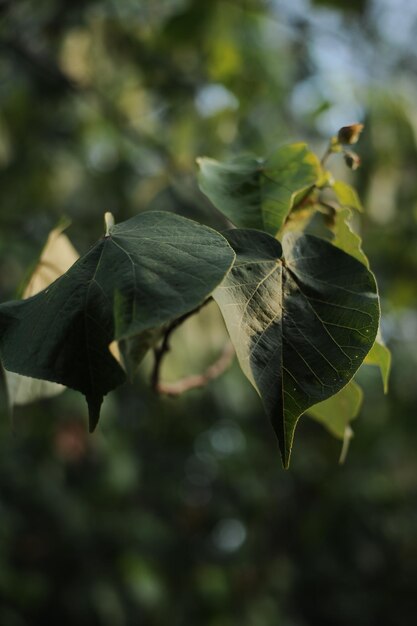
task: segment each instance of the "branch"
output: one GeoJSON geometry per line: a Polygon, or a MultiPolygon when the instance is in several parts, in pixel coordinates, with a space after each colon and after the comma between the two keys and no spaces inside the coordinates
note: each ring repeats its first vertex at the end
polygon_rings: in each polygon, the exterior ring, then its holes
{"type": "Polygon", "coordinates": [[[221,376],[230,366],[235,355],[235,350],[231,342],[228,342],[222,352],[219,358],[201,374],[188,376],[171,383],[165,383],[161,382],[157,383],[156,389],[157,393],[167,395],[171,397],[177,397],[190,390],[203,387],[213,380],[221,376]]]}
{"type": "Polygon", "coordinates": [[[342,151],[342,147],[339,140],[339,137],[336,135],[330,138],[327,148],[320,161],[321,166],[324,167],[327,161],[330,156],[336,153],[340,153],[342,151]]]}
{"type": "Polygon", "coordinates": [[[333,144],[330,142],[327,148],[320,161],[320,163],[323,167],[325,165],[328,159],[334,152],[333,148],[333,144]]]}
{"type": "Polygon", "coordinates": [[[154,391],[158,393],[161,368],[164,357],[169,352],[170,348],[169,344],[172,333],[189,318],[193,315],[198,313],[202,308],[212,301],[212,297],[210,296],[200,305],[172,322],[167,328],[164,333],[162,341],[160,345],[154,349],[154,365],[151,376],[151,386],[154,391]]]}

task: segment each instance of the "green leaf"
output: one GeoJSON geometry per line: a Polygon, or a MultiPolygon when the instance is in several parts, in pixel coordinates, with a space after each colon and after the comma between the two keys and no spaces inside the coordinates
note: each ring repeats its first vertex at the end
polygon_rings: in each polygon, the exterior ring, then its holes
{"type": "MultiPolygon", "coordinates": [[[[46,243],[42,251],[37,264],[21,296],[26,299],[32,296],[46,288],[69,269],[78,259],[79,255],[63,231],[68,227],[69,223],[65,218],[59,225],[50,232],[46,243]]],[[[6,371],[6,381],[10,406],[26,404],[44,398],[52,397],[61,393],[65,390],[64,386],[48,381],[33,378],[6,371]]]]}
{"type": "Polygon", "coordinates": [[[8,392],[9,402],[12,408],[16,405],[24,405],[40,399],[53,397],[65,391],[65,386],[47,381],[20,375],[14,372],[6,371],[6,381],[8,392]]]}
{"type": "Polygon", "coordinates": [[[151,330],[193,309],[203,301],[221,281],[233,262],[235,255],[226,240],[213,230],[187,219],[169,213],[152,212],[139,215],[110,229],[109,235],[101,239],[62,276],[49,287],[27,300],[0,304],[0,350],[5,368],[22,375],[56,382],[80,391],[86,396],[90,417],[90,429],[94,429],[98,419],[103,396],[125,380],[125,373],[107,348],[114,339],[122,340],[145,333],[146,339],[151,330]]]}
{"type": "Polygon", "coordinates": [[[237,255],[234,267],[213,295],[219,305],[238,356],[242,370],[258,392],[278,437],[284,467],[288,467],[295,428],[300,415],[315,404],[334,395],[348,383],[372,346],[377,332],[379,319],[379,304],[374,277],[363,264],[327,242],[314,236],[288,233],[283,238],[283,249],[278,241],[267,234],[251,230],[232,230],[225,234],[237,255]]]}
{"type": "Polygon", "coordinates": [[[381,374],[385,394],[388,393],[389,378],[391,366],[391,352],[385,345],[380,337],[378,337],[365,359],[364,363],[368,365],[375,365],[379,367],[381,374]]]}
{"type": "MultiPolygon", "coordinates": [[[[110,345],[110,349],[113,355],[120,363],[127,373],[130,379],[133,379],[140,363],[148,351],[158,343],[162,336],[166,326],[162,326],[144,331],[136,335],[133,335],[119,341],[113,341],[110,345]]],[[[116,307],[116,315],[117,313],[117,305],[116,307]]]]}
{"type": "Polygon", "coordinates": [[[222,163],[209,158],[198,158],[200,169],[199,180],[200,188],[212,202],[234,225],[245,228],[256,228],[274,235],[279,231],[291,209],[297,193],[315,184],[321,175],[321,166],[315,154],[311,152],[305,144],[299,143],[281,147],[267,159],[261,159],[251,156],[239,157],[229,162],[222,163]]]}
{"type": "Polygon", "coordinates": [[[342,207],[346,207],[351,208],[363,213],[363,207],[356,191],[352,186],[348,184],[343,181],[338,180],[333,183],[332,187],[338,201],[342,207]]]}
{"type": "Polygon", "coordinates": [[[359,413],[363,400],[363,392],[360,386],[352,379],[346,386],[333,396],[324,401],[319,403],[308,409],[308,415],[323,425],[334,436],[343,440],[345,436],[346,428],[352,420],[356,418],[359,413]]]}
{"type": "Polygon", "coordinates": [[[362,241],[359,235],[354,232],[350,224],[351,212],[349,208],[335,210],[334,222],[332,226],[332,231],[334,234],[332,241],[333,244],[355,258],[362,263],[369,269],[369,261],[361,247],[362,241]]]}
{"type": "Polygon", "coordinates": [[[6,379],[6,372],[1,362],[0,363],[0,411],[3,412],[3,411],[7,414],[11,414],[11,406],[9,398],[8,389],[6,379]]]}

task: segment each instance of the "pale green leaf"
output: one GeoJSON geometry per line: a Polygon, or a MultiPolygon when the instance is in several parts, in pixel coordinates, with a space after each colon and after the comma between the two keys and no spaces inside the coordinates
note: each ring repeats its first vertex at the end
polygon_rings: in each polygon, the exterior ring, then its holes
{"type": "Polygon", "coordinates": [[[0,360],[0,411],[6,414],[11,414],[11,410],[12,408],[10,404],[7,384],[6,379],[6,372],[0,360]]]}
{"type": "Polygon", "coordinates": [[[64,391],[66,387],[62,385],[48,381],[25,376],[6,370],[6,382],[8,391],[9,402],[12,408],[16,405],[24,405],[38,400],[44,398],[49,398],[58,395],[64,391]]]}
{"type": "Polygon", "coordinates": [[[358,211],[363,212],[363,207],[356,191],[353,187],[345,182],[340,180],[336,180],[332,185],[333,190],[339,203],[342,207],[346,207],[354,209],[358,211]]]}
{"type": "Polygon", "coordinates": [[[199,158],[198,162],[200,167],[199,182],[201,189],[218,209],[236,226],[263,230],[274,235],[280,230],[293,205],[294,199],[299,192],[314,185],[321,176],[321,167],[318,159],[305,144],[299,143],[281,147],[265,160],[253,156],[239,157],[229,162],[222,163],[209,158],[199,158]]]}
{"type": "Polygon", "coordinates": [[[364,363],[368,365],[375,365],[379,367],[383,383],[384,393],[388,393],[389,378],[391,366],[391,352],[384,344],[381,338],[378,337],[365,359],[364,363]]]}
{"type": "Polygon", "coordinates": [[[308,415],[320,423],[334,436],[343,440],[346,432],[346,428],[352,420],[356,418],[359,413],[363,399],[363,392],[361,388],[355,381],[351,380],[346,386],[333,396],[324,401],[317,404],[308,409],[308,415]]]}
{"type": "Polygon", "coordinates": [[[362,241],[360,237],[352,228],[350,222],[351,216],[351,212],[349,208],[335,210],[334,221],[331,229],[334,235],[332,243],[361,262],[369,269],[369,262],[361,247],[362,241]]]}

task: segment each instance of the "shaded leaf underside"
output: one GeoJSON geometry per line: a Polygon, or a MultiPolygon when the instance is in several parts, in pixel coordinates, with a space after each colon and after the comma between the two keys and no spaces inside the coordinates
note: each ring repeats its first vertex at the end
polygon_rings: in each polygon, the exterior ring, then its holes
{"type": "Polygon", "coordinates": [[[222,312],[244,373],[258,391],[278,437],[284,466],[288,467],[294,432],[298,419],[309,407],[330,397],[344,387],[352,377],[372,346],[378,328],[379,306],[374,277],[364,265],[325,241],[309,235],[286,234],[282,245],[264,232],[235,229],[225,234],[237,255],[234,267],[214,294],[222,312]]]}

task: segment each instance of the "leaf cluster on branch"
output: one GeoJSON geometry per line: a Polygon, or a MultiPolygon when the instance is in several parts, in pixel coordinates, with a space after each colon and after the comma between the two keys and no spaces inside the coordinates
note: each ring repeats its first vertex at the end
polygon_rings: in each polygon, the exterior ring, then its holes
{"type": "Polygon", "coordinates": [[[83,392],[89,407],[90,431],[97,425],[104,396],[134,374],[147,351],[154,350],[154,365],[151,382],[155,391],[173,396],[206,384],[227,368],[236,352],[241,369],[259,395],[278,438],[283,465],[288,468],[296,424],[305,411],[345,441],[344,452],[352,432],[349,423],[358,414],[363,394],[353,377],[363,362],[380,366],[386,390],[391,356],[379,337],[380,308],[376,282],[358,236],[351,227],[352,210],[363,211],[355,190],[343,181],[335,181],[325,165],[331,153],[355,154],[342,147],[356,142],[362,126],[345,127],[331,140],[322,161],[303,143],[282,146],[266,158],[244,155],[227,162],[198,158],[200,189],[230,222],[231,229],[221,233],[183,217],[168,212],[145,212],[115,226],[111,214],[106,214],[106,234],[80,259],[60,228],[53,230],[22,300],[0,304],[0,354],[10,405],[59,392],[63,386],[83,392]],[[216,363],[201,374],[169,384],[160,381],[161,366],[174,330],[214,298],[222,314],[231,340],[216,363]]]}

